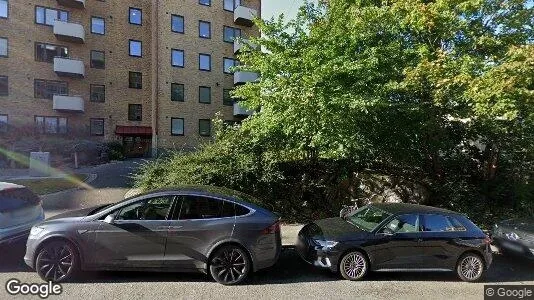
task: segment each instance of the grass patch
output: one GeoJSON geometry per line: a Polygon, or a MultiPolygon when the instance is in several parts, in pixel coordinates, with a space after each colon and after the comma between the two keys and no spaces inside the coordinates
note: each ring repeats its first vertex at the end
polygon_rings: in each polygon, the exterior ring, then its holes
{"type": "Polygon", "coordinates": [[[33,179],[28,179],[14,180],[10,181],[10,182],[28,187],[31,190],[35,193],[39,195],[48,194],[66,190],[76,188],[79,186],[77,182],[86,180],[88,176],[87,174],[74,174],[66,178],[55,178],[33,179]]]}

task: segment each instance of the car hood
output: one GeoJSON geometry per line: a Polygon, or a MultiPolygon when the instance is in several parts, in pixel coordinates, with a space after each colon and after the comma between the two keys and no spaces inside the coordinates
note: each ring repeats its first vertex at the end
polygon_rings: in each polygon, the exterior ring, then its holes
{"type": "Polygon", "coordinates": [[[526,232],[533,233],[534,235],[534,218],[522,218],[520,219],[516,219],[506,220],[499,223],[498,225],[507,227],[526,232]]]}
{"type": "Polygon", "coordinates": [[[362,230],[343,219],[339,217],[335,217],[333,218],[321,219],[307,225],[305,229],[307,235],[313,239],[326,240],[334,240],[338,241],[345,240],[351,240],[355,239],[362,238],[368,234],[367,232],[362,230]]]}
{"type": "Polygon", "coordinates": [[[105,206],[96,206],[94,207],[86,208],[67,212],[56,215],[47,219],[46,221],[54,221],[60,219],[67,219],[78,218],[82,219],[90,214],[91,212],[105,206]]]}

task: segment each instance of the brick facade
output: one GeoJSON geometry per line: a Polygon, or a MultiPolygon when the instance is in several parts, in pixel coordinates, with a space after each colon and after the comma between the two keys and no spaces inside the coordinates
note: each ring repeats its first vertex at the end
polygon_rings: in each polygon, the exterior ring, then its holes
{"type": "MultiPolygon", "coordinates": [[[[167,0],[128,0],[114,1],[84,0],[44,0],[37,2],[25,0],[8,0],[8,18],[0,18],[0,38],[8,38],[8,57],[0,57],[0,76],[9,76],[8,96],[0,96],[0,114],[8,115],[9,131],[21,126],[34,126],[35,116],[51,116],[66,117],[68,121],[67,129],[71,132],[78,132],[86,138],[100,141],[123,140],[125,135],[116,135],[117,126],[132,126],[151,127],[152,137],[143,137],[150,140],[153,148],[191,148],[207,137],[199,136],[199,119],[212,119],[220,111],[226,120],[239,120],[233,116],[233,107],[223,105],[223,89],[233,89],[233,75],[223,73],[223,57],[234,58],[233,43],[223,42],[223,26],[240,27],[243,36],[258,35],[257,27],[241,26],[234,23],[234,12],[223,10],[223,0],[211,0],[211,6],[200,5],[198,0],[171,1],[167,0]],[[35,43],[44,43],[68,47],[68,57],[81,59],[85,67],[85,78],[75,78],[60,76],[55,73],[53,63],[36,61],[35,43]],[[82,43],[61,40],[54,35],[53,27],[36,23],[36,5],[69,12],[69,22],[83,24],[86,40],[82,43]],[[53,100],[36,98],[34,94],[34,83],[36,79],[63,81],[68,84],[68,96],[81,96],[84,104],[83,112],[53,109],[53,100]],[[92,85],[105,85],[107,99],[102,103],[90,101],[90,86],[92,85]],[[90,62],[91,50],[105,51],[105,69],[92,68],[90,62]],[[104,136],[88,136],[91,118],[104,119],[104,136]],[[171,101],[171,83],[184,84],[185,102],[171,101]],[[91,34],[91,17],[99,17],[105,19],[105,35],[91,34]],[[142,121],[128,121],[128,104],[142,104],[142,121]],[[179,49],[184,51],[185,64],[183,68],[171,66],[171,49],[179,49]],[[184,17],[184,34],[171,32],[171,18],[172,14],[184,17]],[[142,72],[142,89],[129,88],[129,71],[142,72]],[[171,118],[184,118],[184,135],[171,135],[171,118]],[[129,24],[129,7],[142,9],[142,25],[129,24]],[[199,70],[199,53],[211,54],[211,72],[199,70]],[[129,56],[129,40],[142,41],[142,57],[129,56]],[[211,104],[199,103],[199,86],[211,87],[211,104]],[[211,23],[211,39],[199,37],[199,20],[211,23]],[[85,1],[85,9],[59,5],[63,2],[79,3],[85,1]]],[[[241,5],[260,11],[260,0],[242,0],[241,5]]]]}

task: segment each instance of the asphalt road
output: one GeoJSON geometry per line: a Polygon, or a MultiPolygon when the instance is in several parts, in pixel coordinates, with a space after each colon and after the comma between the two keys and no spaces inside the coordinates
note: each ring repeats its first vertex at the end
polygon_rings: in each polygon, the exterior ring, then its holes
{"type": "MultiPolygon", "coordinates": [[[[460,282],[452,273],[372,273],[362,282],[351,282],[343,280],[337,275],[309,266],[301,260],[291,246],[286,245],[277,264],[271,268],[253,274],[243,285],[230,287],[223,286],[214,282],[203,274],[125,272],[92,272],[84,274],[76,283],[63,284],[63,294],[59,296],[52,296],[51,299],[227,299],[355,299],[483,299],[484,284],[507,284],[534,285],[534,261],[497,255],[483,282],[474,284],[460,282]]],[[[45,197],[44,204],[48,216],[67,210],[120,201],[132,183],[129,175],[138,165],[140,161],[128,161],[84,170],[97,174],[98,178],[89,184],[95,188],[87,191],[79,190],[45,197]]],[[[42,283],[38,275],[27,267],[22,260],[26,249],[23,242],[0,248],[0,299],[25,298],[29,296],[12,296],[6,293],[5,284],[9,279],[14,278],[26,283],[42,283]]],[[[283,227],[284,242],[295,241],[296,227],[283,227]]]]}

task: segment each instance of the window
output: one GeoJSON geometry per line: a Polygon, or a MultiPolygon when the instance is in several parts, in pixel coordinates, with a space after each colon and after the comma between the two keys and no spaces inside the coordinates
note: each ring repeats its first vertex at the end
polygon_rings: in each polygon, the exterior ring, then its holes
{"type": "Polygon", "coordinates": [[[224,0],[224,5],[223,3],[224,10],[230,11],[234,11],[235,7],[239,6],[241,1],[239,0],[224,0]]]}
{"type": "Polygon", "coordinates": [[[385,211],[371,205],[367,205],[357,210],[352,214],[347,216],[347,220],[362,229],[369,232],[373,230],[382,222],[391,216],[391,214],[385,211]]]}
{"type": "Polygon", "coordinates": [[[211,120],[207,119],[200,119],[199,122],[199,135],[202,136],[208,137],[211,136],[211,120]]]}
{"type": "Polygon", "coordinates": [[[455,231],[456,227],[452,224],[448,217],[442,215],[428,214],[423,216],[423,220],[422,231],[440,232],[455,231]]]}
{"type": "Polygon", "coordinates": [[[8,1],[6,0],[0,0],[0,18],[8,18],[8,1]]]}
{"type": "Polygon", "coordinates": [[[171,29],[173,32],[180,33],[184,33],[184,17],[179,15],[172,15],[171,18],[171,29]]]}
{"type": "Polygon", "coordinates": [[[8,77],[6,76],[0,76],[0,96],[7,96],[9,95],[8,82],[8,77]]]}
{"type": "Polygon", "coordinates": [[[234,217],[234,204],[230,202],[220,200],[206,197],[189,195],[187,196],[182,196],[182,203],[180,207],[177,207],[177,211],[179,208],[179,219],[182,220],[209,219],[213,218],[230,217],[234,217]]]}
{"type": "Polygon", "coordinates": [[[235,207],[235,216],[241,216],[246,215],[250,213],[250,209],[247,208],[243,206],[236,204],[235,207]]]}
{"type": "Polygon", "coordinates": [[[203,21],[199,21],[199,37],[204,38],[210,39],[211,37],[211,23],[209,22],[203,21]]]}
{"type": "Polygon", "coordinates": [[[184,119],[182,118],[171,118],[171,134],[174,136],[183,136],[184,134],[184,119]]]}
{"type": "Polygon", "coordinates": [[[129,23],[131,24],[138,25],[142,25],[142,10],[137,8],[129,8],[129,23]]]}
{"type": "Polygon", "coordinates": [[[199,101],[200,103],[209,104],[211,103],[211,89],[210,87],[200,86],[199,89],[199,101]]]}
{"type": "Polygon", "coordinates": [[[133,221],[146,220],[166,220],[173,200],[173,196],[162,196],[140,201],[122,208],[118,214],[115,220],[129,220],[133,221]]]}
{"type": "Polygon", "coordinates": [[[90,87],[90,101],[93,102],[105,102],[105,85],[99,85],[91,84],[90,87]]]}
{"type": "Polygon", "coordinates": [[[101,69],[105,69],[105,52],[103,51],[91,50],[90,55],[90,64],[91,68],[101,69]]]}
{"type": "Polygon", "coordinates": [[[211,6],[211,0],[199,0],[199,4],[207,6],[211,6]]]}
{"type": "Polygon", "coordinates": [[[402,215],[395,218],[382,228],[381,232],[386,233],[392,234],[397,233],[407,233],[418,232],[418,215],[402,215]]]}
{"type": "Polygon", "coordinates": [[[133,40],[129,40],[129,55],[131,56],[138,57],[142,57],[142,43],[141,41],[133,40]]]}
{"type": "Polygon", "coordinates": [[[224,26],[223,37],[224,42],[233,43],[235,38],[237,38],[241,37],[241,30],[238,28],[231,27],[227,26],[224,26]]]}
{"type": "Polygon", "coordinates": [[[103,136],[104,134],[104,119],[102,118],[91,118],[90,121],[90,135],[95,136],[103,136]]]}
{"type": "Polygon", "coordinates": [[[211,71],[211,55],[207,54],[199,54],[199,70],[206,71],[211,71]]]}
{"type": "Polygon", "coordinates": [[[232,89],[223,89],[223,105],[230,106],[232,106],[234,101],[233,100],[230,93],[231,93],[232,89]]]}
{"type": "Polygon", "coordinates": [[[97,17],[92,17],[91,20],[91,33],[92,33],[100,35],[104,35],[105,33],[105,21],[103,18],[97,17]]]}
{"type": "Polygon", "coordinates": [[[140,104],[129,104],[128,109],[128,120],[133,121],[142,121],[142,105],[140,104]]]}
{"type": "Polygon", "coordinates": [[[184,51],[182,50],[172,49],[172,56],[171,60],[172,66],[177,67],[184,67],[184,51]]]}
{"type": "Polygon", "coordinates": [[[6,38],[0,38],[0,57],[7,57],[8,55],[8,39],[6,38]]]}
{"type": "Polygon", "coordinates": [[[38,24],[53,26],[55,20],[60,20],[66,22],[68,21],[69,17],[69,13],[66,11],[49,8],[39,6],[35,6],[35,22],[38,24]]]}
{"type": "Polygon", "coordinates": [[[8,115],[0,115],[0,132],[2,132],[4,133],[8,131],[8,115]]]}
{"type": "Polygon", "coordinates": [[[183,84],[173,83],[171,85],[171,101],[185,102],[184,95],[184,86],[183,84]]]}
{"type": "Polygon", "coordinates": [[[142,73],[138,72],[129,72],[129,88],[142,89],[142,73]]]}
{"type": "Polygon", "coordinates": [[[55,81],[36,79],[34,82],[34,97],[44,99],[53,99],[53,95],[68,95],[68,87],[67,82],[55,81]]]}
{"type": "Polygon", "coordinates": [[[224,58],[223,61],[224,67],[223,72],[227,74],[231,74],[232,72],[231,68],[232,68],[238,65],[238,61],[234,59],[230,58],[224,58]]]}
{"type": "Polygon", "coordinates": [[[53,63],[54,57],[62,57],[66,58],[69,57],[69,52],[67,47],[43,43],[35,43],[35,60],[39,62],[44,62],[53,63]]]}
{"type": "Polygon", "coordinates": [[[59,117],[53,117],[35,116],[35,120],[36,132],[40,133],[49,134],[63,134],[67,133],[67,118],[59,117]]]}

